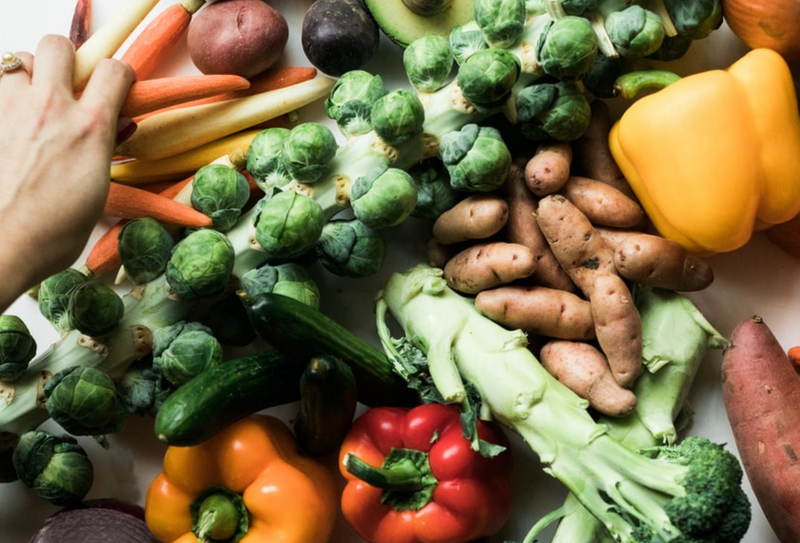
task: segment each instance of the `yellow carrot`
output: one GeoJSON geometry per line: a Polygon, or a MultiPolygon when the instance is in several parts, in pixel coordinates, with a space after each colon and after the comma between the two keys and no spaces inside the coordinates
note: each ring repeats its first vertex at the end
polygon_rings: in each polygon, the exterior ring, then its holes
{"type": "Polygon", "coordinates": [[[143,119],[132,136],[117,148],[116,154],[143,160],[159,159],[187,151],[287,113],[325,97],[334,83],[334,79],[321,76],[301,83],[247,97],[168,111],[143,119]]]}

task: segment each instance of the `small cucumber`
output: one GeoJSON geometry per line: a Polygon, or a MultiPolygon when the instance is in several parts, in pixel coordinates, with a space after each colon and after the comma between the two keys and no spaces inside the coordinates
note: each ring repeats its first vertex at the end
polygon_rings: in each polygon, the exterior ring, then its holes
{"type": "Polygon", "coordinates": [[[324,354],[335,356],[350,366],[356,379],[359,401],[369,406],[386,405],[416,405],[420,399],[401,377],[394,370],[391,362],[382,350],[375,347],[317,309],[287,296],[271,293],[248,294],[239,292],[256,333],[271,345],[304,364],[313,357],[324,354]]]}
{"type": "Polygon", "coordinates": [[[194,445],[209,438],[239,419],[261,410],[300,400],[299,382],[304,366],[277,349],[270,349],[230,360],[199,374],[180,387],[165,400],[155,417],[154,430],[159,439],[169,445],[182,446],[194,445]]]}
{"type": "Polygon", "coordinates": [[[294,422],[294,430],[298,444],[303,451],[310,456],[318,457],[330,455],[338,451],[355,415],[357,403],[357,392],[355,379],[351,368],[339,359],[329,355],[321,355],[311,359],[300,378],[300,398],[298,414],[294,422]]]}

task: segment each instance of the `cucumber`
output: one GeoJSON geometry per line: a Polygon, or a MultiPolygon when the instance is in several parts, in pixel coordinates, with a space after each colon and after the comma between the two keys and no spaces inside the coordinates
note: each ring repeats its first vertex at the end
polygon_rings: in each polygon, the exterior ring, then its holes
{"type": "Polygon", "coordinates": [[[323,355],[312,358],[306,367],[300,380],[300,397],[299,408],[293,427],[299,447],[309,456],[318,457],[326,456],[337,452],[353,420],[357,404],[357,389],[353,372],[349,366],[337,358],[329,355],[323,355]]]}
{"type": "Polygon", "coordinates": [[[325,354],[335,356],[350,366],[355,376],[359,401],[368,406],[387,405],[415,405],[419,403],[419,397],[394,370],[391,362],[382,350],[375,347],[317,309],[287,296],[271,293],[248,294],[240,291],[243,303],[256,333],[274,347],[283,351],[305,365],[312,357],[325,354]]]}
{"type": "Polygon", "coordinates": [[[277,349],[270,349],[230,360],[200,373],[180,387],[167,398],[159,409],[155,418],[154,430],[159,439],[169,445],[180,446],[194,445],[208,439],[239,419],[262,410],[300,400],[300,379],[304,366],[277,349]]]}

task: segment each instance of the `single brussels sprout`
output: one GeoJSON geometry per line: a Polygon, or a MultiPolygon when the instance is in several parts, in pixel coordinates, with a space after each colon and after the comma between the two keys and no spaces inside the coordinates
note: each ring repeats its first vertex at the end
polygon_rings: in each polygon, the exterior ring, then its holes
{"type": "Polygon", "coordinates": [[[235,169],[222,164],[209,164],[202,167],[196,172],[192,181],[191,201],[192,207],[212,218],[214,229],[225,232],[231,229],[238,220],[244,207],[250,199],[250,186],[245,176],[235,169]]]}
{"type": "Polygon", "coordinates": [[[177,387],[185,383],[195,376],[210,368],[221,364],[223,360],[223,352],[221,344],[214,336],[210,328],[198,322],[187,322],[181,321],[172,325],[156,329],[153,335],[153,365],[169,383],[177,387]]]}
{"type": "Polygon", "coordinates": [[[457,75],[457,82],[464,96],[480,110],[486,110],[499,107],[509,97],[521,71],[520,62],[514,54],[504,49],[489,48],[472,54],[460,65],[457,75]]]}
{"type": "Polygon", "coordinates": [[[567,15],[579,16],[584,14],[584,13],[592,11],[596,9],[598,5],[598,0],[560,0],[561,5],[567,15]]]}
{"type": "Polygon", "coordinates": [[[322,235],[316,246],[316,251],[321,265],[330,272],[338,276],[354,278],[368,277],[376,274],[382,267],[387,251],[387,243],[381,231],[369,227],[357,219],[336,219],[328,222],[323,229],[322,235]]]}
{"type": "Polygon", "coordinates": [[[40,497],[57,506],[70,506],[81,502],[92,487],[94,476],[93,465],[85,451],[74,437],[67,435],[56,435],[39,430],[22,433],[12,456],[13,467],[26,487],[33,489],[40,497]]]}
{"type": "Polygon", "coordinates": [[[576,80],[581,78],[591,67],[598,53],[598,39],[589,21],[582,17],[567,15],[547,23],[540,36],[536,46],[536,56],[543,70],[546,74],[561,80],[576,80]]]}
{"type": "Polygon", "coordinates": [[[0,381],[13,382],[19,379],[24,373],[36,353],[37,345],[35,339],[22,319],[14,315],[0,315],[0,381]]]}
{"type": "Polygon", "coordinates": [[[324,125],[314,122],[300,123],[292,129],[284,142],[283,153],[287,171],[295,179],[304,183],[313,183],[321,179],[327,170],[337,151],[338,145],[333,133],[324,125]]]}
{"type": "Polygon", "coordinates": [[[350,196],[351,204],[355,217],[369,227],[377,229],[395,226],[403,222],[410,214],[416,205],[417,199],[416,186],[413,179],[406,171],[394,168],[379,167],[368,172],[354,181],[351,188],[350,196]]]}
{"type": "Polygon", "coordinates": [[[224,234],[212,229],[200,229],[192,232],[177,243],[167,265],[166,278],[168,284],[181,299],[194,300],[220,295],[228,285],[233,269],[235,254],[231,242],[224,234]]]}
{"type": "Polygon", "coordinates": [[[126,274],[133,282],[139,284],[148,282],[164,272],[174,245],[172,234],[158,221],[150,217],[144,217],[131,220],[124,225],[118,236],[118,252],[126,274]]]}
{"type": "Polygon", "coordinates": [[[721,26],[723,19],[722,1],[718,0],[697,0],[690,2],[674,0],[664,0],[665,7],[677,31],[679,36],[695,40],[705,38],[721,26]]]}
{"type": "Polygon", "coordinates": [[[97,280],[89,280],[75,287],[71,292],[68,305],[69,320],[73,327],[87,336],[98,337],[106,335],[115,329],[124,314],[125,308],[122,298],[108,285],[97,280]]]}
{"type": "Polygon", "coordinates": [[[99,368],[72,366],[57,372],[46,382],[43,388],[46,409],[51,418],[72,435],[101,435],[120,431],[124,425],[126,414],[124,407],[119,400],[115,382],[110,376],[99,368]]]}
{"type": "Polygon", "coordinates": [[[160,394],[171,392],[171,388],[165,389],[162,385],[163,380],[159,371],[152,367],[152,357],[146,357],[133,362],[118,381],[117,388],[119,399],[126,412],[132,415],[151,415],[155,414],[162,400],[160,394]]]}
{"type": "Polygon", "coordinates": [[[301,255],[313,247],[322,231],[324,220],[323,212],[318,202],[311,198],[293,191],[282,191],[260,201],[254,219],[256,241],[271,258],[293,258],[301,255]]]}
{"type": "Polygon", "coordinates": [[[419,92],[430,93],[434,92],[444,85],[452,70],[454,63],[454,58],[447,38],[439,35],[427,35],[413,41],[403,52],[403,62],[406,74],[412,86],[419,92]]]}
{"type": "Polygon", "coordinates": [[[276,265],[264,265],[250,270],[244,273],[241,278],[242,289],[250,296],[257,296],[264,293],[271,293],[280,294],[292,298],[315,308],[319,308],[320,300],[320,289],[306,268],[294,262],[288,262],[276,265]]]}
{"type": "Polygon", "coordinates": [[[456,26],[449,33],[448,38],[450,49],[456,63],[460,65],[475,52],[484,50],[489,47],[484,39],[480,28],[472,20],[471,22],[456,26]]]}
{"type": "Polygon", "coordinates": [[[437,158],[429,158],[411,167],[408,171],[414,180],[417,188],[417,203],[410,216],[424,219],[435,220],[445,211],[453,207],[461,198],[461,194],[451,186],[449,174],[441,160],[437,158]]]}
{"type": "Polygon", "coordinates": [[[246,154],[246,168],[260,189],[266,193],[277,187],[282,187],[290,182],[292,178],[286,167],[283,150],[283,145],[290,132],[289,128],[273,127],[261,131],[252,139],[246,154]]]}
{"type": "Polygon", "coordinates": [[[677,60],[683,57],[688,51],[694,40],[678,34],[674,36],[665,36],[660,47],[645,58],[652,60],[665,62],[669,62],[677,60]]]}
{"type": "Polygon", "coordinates": [[[423,106],[418,96],[414,93],[405,89],[397,89],[377,99],[373,104],[371,115],[374,130],[385,142],[391,145],[398,145],[418,135],[422,134],[425,115],[423,106]]]}
{"type": "Polygon", "coordinates": [[[636,4],[632,4],[623,10],[609,14],[605,19],[604,25],[606,32],[614,46],[621,56],[632,58],[639,58],[652,54],[660,47],[665,35],[665,30],[660,18],[655,13],[636,4]]]}
{"type": "Polygon", "coordinates": [[[573,82],[562,81],[555,83],[545,82],[535,83],[523,89],[516,98],[517,120],[525,137],[534,141],[549,139],[557,141],[573,141],[582,135],[588,127],[591,116],[591,108],[586,97],[573,82]]]}
{"type": "Polygon", "coordinates": [[[514,45],[521,35],[523,31],[526,19],[526,9],[525,0],[475,0],[473,8],[474,19],[480,28],[485,41],[492,47],[503,48],[509,48],[514,45]]]}
{"type": "Polygon", "coordinates": [[[598,98],[612,98],[616,96],[615,84],[618,77],[633,68],[630,59],[623,57],[610,58],[600,53],[590,69],[584,76],[581,81],[586,91],[590,92],[594,96],[598,98]]]}
{"type": "Polygon", "coordinates": [[[457,191],[476,192],[487,192],[497,190],[505,183],[511,164],[511,154],[500,133],[496,128],[474,124],[466,124],[462,129],[445,134],[440,141],[441,157],[450,177],[451,186],[457,191]]]}
{"type": "Polygon", "coordinates": [[[68,268],[47,278],[40,285],[37,293],[39,312],[60,332],[69,330],[73,327],[69,322],[68,310],[69,298],[72,290],[78,285],[88,281],[88,276],[73,268],[68,268]]]}
{"type": "Polygon", "coordinates": [[[388,93],[381,77],[362,70],[351,70],[341,75],[334,84],[328,97],[324,102],[324,106],[327,116],[336,122],[341,132],[348,137],[367,133],[372,130],[371,111],[373,102],[388,93]]]}
{"type": "Polygon", "coordinates": [[[247,346],[255,340],[257,335],[251,323],[240,297],[234,291],[214,302],[204,314],[200,317],[199,322],[211,329],[214,336],[222,345],[247,346]]]}

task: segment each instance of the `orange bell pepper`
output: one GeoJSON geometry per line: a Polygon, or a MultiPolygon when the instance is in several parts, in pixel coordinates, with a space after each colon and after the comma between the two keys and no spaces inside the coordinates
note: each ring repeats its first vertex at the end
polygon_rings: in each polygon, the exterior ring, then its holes
{"type": "Polygon", "coordinates": [[[165,453],[162,470],[149,486],[145,501],[145,521],[155,537],[165,543],[195,543],[207,541],[250,543],[326,543],[333,531],[338,511],[338,491],[334,473],[316,461],[298,454],[294,437],[284,422],[272,416],[254,415],[238,421],[213,437],[197,445],[185,447],[170,446],[165,453]]]}

